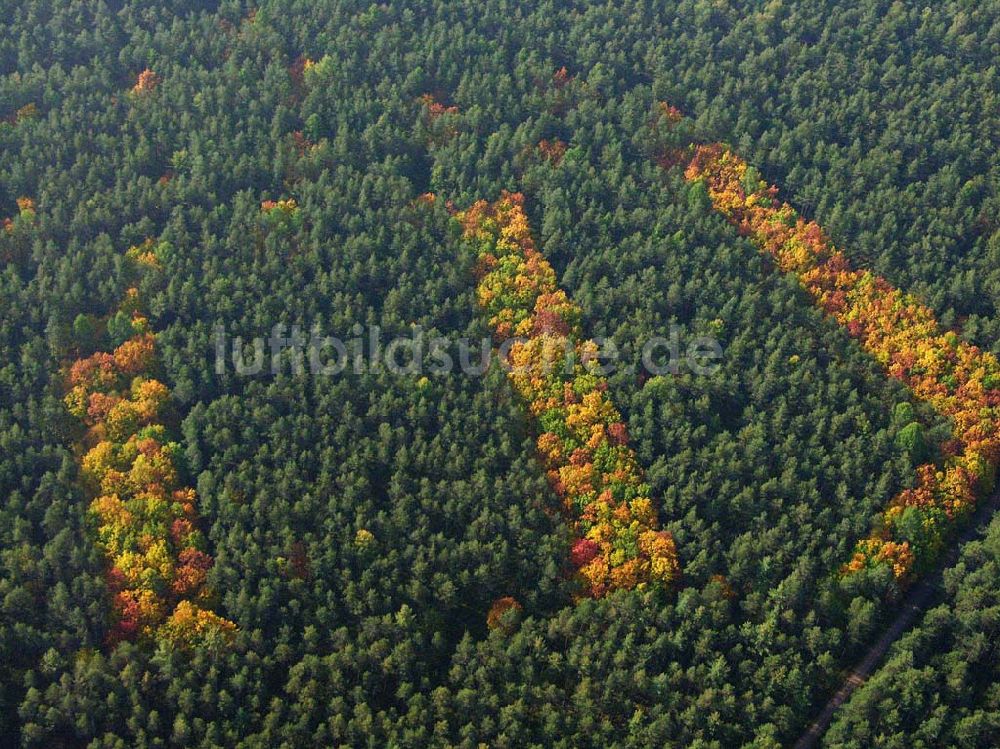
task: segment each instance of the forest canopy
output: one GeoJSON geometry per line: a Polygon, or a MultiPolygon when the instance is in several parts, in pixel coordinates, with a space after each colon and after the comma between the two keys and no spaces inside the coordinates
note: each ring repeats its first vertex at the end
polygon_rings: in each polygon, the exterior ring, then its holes
{"type": "MultiPolygon", "coordinates": [[[[773,184],[799,215],[816,222],[852,268],[869,270],[932,315],[954,349],[1000,353],[1000,84],[1000,8],[988,3],[816,2],[437,2],[433,3],[24,0],[0,19],[0,744],[15,746],[775,747],[792,744],[898,611],[909,581],[881,563],[841,574],[896,497],[929,485],[921,466],[946,464],[956,432],[955,413],[934,406],[822,307],[799,278],[718,210],[705,179],[690,179],[665,156],[700,144],[723,143],[747,165],[738,180],[744,198],[773,184]],[[619,364],[600,379],[582,368],[557,381],[517,381],[495,357],[479,374],[362,365],[319,377],[286,349],[253,375],[242,370],[271,331],[434,338],[457,361],[465,341],[496,341],[506,314],[533,336],[613,344],[619,364]],[[462,230],[461,214],[518,194],[520,255],[462,230]],[[645,359],[648,341],[716,341],[718,367],[652,374],[645,359]],[[537,281],[546,301],[528,309],[522,292],[537,281]]],[[[932,606],[838,715],[823,741],[826,746],[992,746],[998,722],[993,615],[996,524],[946,568],[932,606]]],[[[899,539],[947,544],[911,513],[892,527],[899,539]]],[[[975,378],[985,399],[1000,383],[975,378]]]]}

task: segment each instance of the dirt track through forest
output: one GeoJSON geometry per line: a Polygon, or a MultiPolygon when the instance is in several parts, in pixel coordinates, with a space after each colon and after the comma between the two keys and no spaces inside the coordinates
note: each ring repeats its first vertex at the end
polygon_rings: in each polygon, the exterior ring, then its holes
{"type": "Polygon", "coordinates": [[[983,526],[1000,504],[1000,492],[997,492],[978,508],[964,530],[952,544],[935,571],[913,586],[904,597],[899,613],[882,635],[848,673],[840,687],[807,730],[794,744],[794,749],[809,749],[816,745],[829,726],[835,713],[866,680],[880,663],[892,644],[913,625],[915,621],[933,602],[944,570],[953,565],[957,560],[961,546],[973,539],[983,530],[983,526]]]}

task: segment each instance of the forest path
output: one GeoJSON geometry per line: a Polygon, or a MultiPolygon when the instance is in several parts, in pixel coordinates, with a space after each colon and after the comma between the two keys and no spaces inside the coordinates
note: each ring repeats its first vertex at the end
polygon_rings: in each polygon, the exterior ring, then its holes
{"type": "Polygon", "coordinates": [[[934,601],[944,570],[956,564],[961,546],[975,538],[982,530],[987,520],[1000,506],[1000,490],[979,506],[963,531],[951,545],[934,572],[926,576],[905,595],[899,613],[882,635],[848,673],[838,690],[830,699],[815,720],[794,744],[794,749],[810,749],[815,746],[829,726],[835,713],[867,679],[880,663],[890,647],[934,601]]]}

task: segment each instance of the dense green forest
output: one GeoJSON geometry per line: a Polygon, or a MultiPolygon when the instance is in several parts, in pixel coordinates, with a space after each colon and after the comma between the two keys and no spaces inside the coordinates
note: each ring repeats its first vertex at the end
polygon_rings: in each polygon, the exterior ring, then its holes
{"type": "MultiPolygon", "coordinates": [[[[775,747],[792,743],[898,606],[901,593],[890,573],[840,579],[837,571],[892,496],[915,481],[911,395],[713,209],[703,187],[655,164],[659,148],[692,139],[728,141],[806,215],[816,218],[852,259],[916,294],[968,341],[1000,353],[1000,80],[1000,6],[988,3],[815,2],[541,3],[170,2],[22,2],[0,16],[0,218],[11,217],[0,230],[0,744],[15,746],[775,747]],[[246,339],[267,335],[276,323],[343,336],[378,325],[384,340],[419,329],[458,344],[491,336],[475,297],[476,255],[448,212],[519,190],[539,249],[582,314],[581,330],[614,341],[623,363],[607,379],[682,565],[679,585],[582,599],[565,566],[573,541],[557,514],[524,406],[495,361],[484,375],[399,373],[380,367],[316,377],[291,365],[247,377],[216,363],[215,327],[246,339]],[[158,345],[157,377],[171,389],[165,419],[185,486],[195,487],[215,611],[237,627],[232,643],[113,642],[107,559],[95,535],[79,463],[84,429],[65,406],[67,364],[122,342],[115,311],[136,282],[158,345]],[[645,377],[640,365],[643,342],[674,329],[681,341],[711,334],[723,348],[716,373],[645,377]],[[136,281],[126,252],[152,238],[159,270],[136,281]],[[677,105],[690,121],[667,135],[655,126],[661,100],[677,105]],[[491,628],[487,612],[503,596],[520,605],[491,628]],[[270,211],[293,199],[288,219],[270,211]]],[[[994,746],[997,729],[991,613],[996,596],[996,526],[947,573],[940,601],[840,715],[825,740],[828,746],[994,746]]],[[[947,440],[947,420],[914,403],[927,446],[947,440]]]]}
{"type": "Polygon", "coordinates": [[[997,658],[995,636],[1000,615],[995,582],[1000,571],[1000,522],[993,521],[984,539],[964,546],[959,563],[944,573],[942,603],[929,611],[920,625],[898,642],[880,671],[861,689],[842,712],[828,734],[828,747],[987,746],[1000,729],[1000,695],[997,688],[997,658]]]}

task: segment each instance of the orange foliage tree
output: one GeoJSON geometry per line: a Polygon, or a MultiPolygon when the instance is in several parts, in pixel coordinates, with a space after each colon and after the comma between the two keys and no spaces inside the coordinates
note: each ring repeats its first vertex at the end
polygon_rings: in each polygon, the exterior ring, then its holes
{"type": "Polygon", "coordinates": [[[487,617],[487,625],[490,630],[495,629],[503,624],[505,615],[512,611],[519,612],[524,608],[512,597],[504,597],[494,601],[489,610],[487,617]]]}
{"type": "Polygon", "coordinates": [[[558,165],[561,161],[567,150],[567,144],[560,139],[549,140],[543,139],[537,143],[537,149],[541,156],[553,164],[558,165]]]}
{"type": "Polygon", "coordinates": [[[136,83],[132,89],[132,93],[139,94],[147,93],[155,89],[161,81],[160,76],[153,71],[147,68],[138,75],[136,83]]]}

